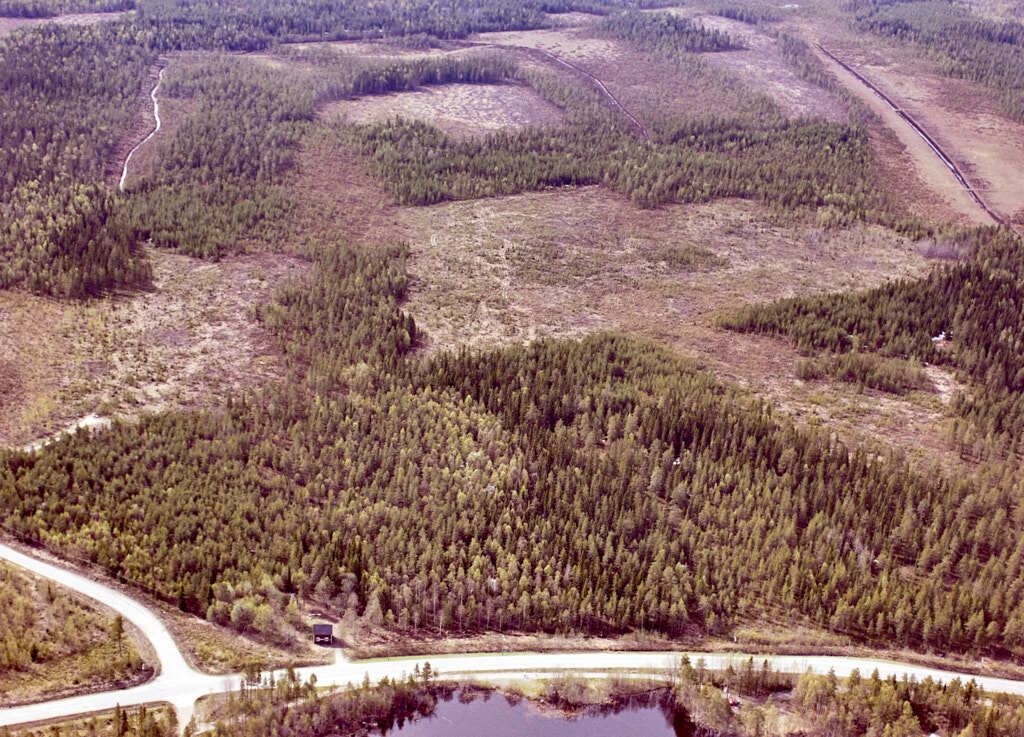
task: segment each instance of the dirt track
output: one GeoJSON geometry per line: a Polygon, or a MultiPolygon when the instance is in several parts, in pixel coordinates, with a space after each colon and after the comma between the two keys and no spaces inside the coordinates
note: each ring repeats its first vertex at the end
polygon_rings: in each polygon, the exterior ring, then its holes
{"type": "Polygon", "coordinates": [[[493,43],[485,43],[480,45],[509,50],[519,52],[544,62],[553,63],[565,67],[577,76],[581,76],[594,85],[606,100],[630,122],[640,136],[650,142],[650,135],[648,129],[634,114],[629,111],[598,77],[579,66],[560,57],[545,49],[520,45],[493,43]]]}
{"type": "Polygon", "coordinates": [[[914,130],[927,144],[934,153],[950,171],[970,196],[983,211],[998,224],[1006,224],[1006,220],[991,210],[974,189],[967,181],[962,172],[952,159],[945,153],[941,147],[917,121],[874,84],[847,64],[826,49],[820,44],[815,44],[818,49],[837,64],[847,71],[889,105],[892,110],[908,123],[914,130]]]}
{"type": "Polygon", "coordinates": [[[920,180],[932,191],[943,199],[952,211],[977,224],[1001,224],[1006,221],[990,209],[964,177],[962,172],[930,135],[904,110],[872,83],[816,42],[814,49],[843,85],[869,107],[897,137],[911,158],[920,180]]]}

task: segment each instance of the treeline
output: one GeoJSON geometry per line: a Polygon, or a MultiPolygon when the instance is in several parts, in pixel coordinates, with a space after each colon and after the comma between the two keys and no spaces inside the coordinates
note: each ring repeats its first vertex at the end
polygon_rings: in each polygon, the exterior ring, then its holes
{"type": "Polygon", "coordinates": [[[83,297],[112,288],[144,285],[150,280],[150,268],[139,253],[138,240],[117,201],[100,184],[119,138],[127,130],[152,59],[141,49],[117,43],[109,29],[60,27],[53,25],[18,33],[0,41],[0,196],[4,203],[0,210],[0,288],[22,285],[36,291],[67,297],[83,297]]]}
{"type": "Polygon", "coordinates": [[[685,53],[693,53],[734,50],[744,47],[722,31],[706,28],[690,20],[671,13],[646,13],[633,10],[617,14],[610,15],[597,25],[597,32],[611,38],[627,41],[669,56],[678,56],[685,53]]]}
{"type": "Polygon", "coordinates": [[[963,6],[934,0],[895,2],[888,0],[854,0],[846,5],[853,12],[859,26],[874,33],[921,45],[930,52],[933,59],[946,74],[980,83],[991,89],[1008,116],[1018,121],[1024,121],[1024,24],[1017,22],[998,23],[981,18],[963,6]]]}
{"type": "Polygon", "coordinates": [[[1024,345],[1024,286],[1020,239],[1007,229],[981,229],[965,236],[973,255],[966,260],[935,269],[928,277],[915,281],[898,280],[869,291],[784,300],[772,305],[751,307],[720,320],[729,329],[786,335],[803,351],[847,352],[856,344],[864,350],[957,368],[971,384],[971,392],[956,396],[952,409],[966,422],[954,424],[954,439],[966,455],[986,455],[991,451],[1016,455],[1024,451],[1024,345]]]}
{"type": "Polygon", "coordinates": [[[767,4],[751,3],[742,5],[736,4],[728,4],[712,7],[711,12],[715,15],[754,25],[758,25],[776,22],[782,20],[782,14],[773,6],[767,4]]]}
{"type": "Polygon", "coordinates": [[[444,39],[461,38],[476,32],[541,28],[547,24],[545,13],[550,10],[599,9],[623,8],[624,3],[613,0],[602,4],[568,2],[554,3],[525,0],[386,0],[371,4],[354,0],[252,0],[243,5],[227,0],[216,0],[199,4],[175,0],[140,0],[132,27],[140,42],[161,49],[213,48],[227,50],[259,50],[281,41],[312,41],[411,36],[421,34],[444,39]]]}
{"type": "Polygon", "coordinates": [[[466,141],[455,141],[427,123],[398,120],[354,127],[352,137],[375,174],[384,180],[399,201],[416,205],[545,189],[552,186],[602,184],[630,196],[639,206],[652,207],[671,202],[701,202],[723,197],[745,197],[782,210],[816,211],[823,225],[834,226],[864,220],[883,223],[911,235],[930,232],[886,201],[873,185],[873,159],[866,134],[859,128],[819,121],[777,119],[763,123],[717,119],[702,119],[674,124],[658,132],[653,145],[637,139],[623,121],[598,116],[577,119],[572,126],[497,133],[466,141]]]}
{"type": "Polygon", "coordinates": [[[270,676],[258,680],[237,699],[232,693],[224,716],[218,720],[214,729],[199,733],[207,737],[324,737],[340,734],[362,734],[371,725],[384,734],[412,719],[429,716],[433,713],[439,697],[451,696],[455,686],[435,684],[430,664],[426,663],[422,672],[419,667],[404,680],[384,678],[374,687],[366,679],[361,686],[326,694],[317,690],[313,681],[304,683],[297,679],[292,670],[276,681],[270,676]]]}
{"type": "Polygon", "coordinates": [[[133,9],[135,5],[134,0],[0,0],[0,17],[39,18],[47,18],[70,13],[91,13],[120,11],[133,9]]]}

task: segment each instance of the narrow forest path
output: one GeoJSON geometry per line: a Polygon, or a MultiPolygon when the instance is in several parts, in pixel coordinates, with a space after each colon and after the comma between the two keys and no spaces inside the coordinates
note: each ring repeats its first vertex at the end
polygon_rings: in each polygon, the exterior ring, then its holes
{"type": "Polygon", "coordinates": [[[815,43],[815,47],[826,57],[843,70],[885,104],[892,113],[908,125],[912,130],[927,146],[952,175],[974,203],[997,225],[1008,225],[1007,220],[992,210],[968,181],[961,170],[927,131],[904,109],[878,87],[864,76],[819,43],[815,43]]]}
{"type": "Polygon", "coordinates": [[[124,192],[128,174],[130,162],[134,154],[153,138],[160,130],[162,126],[159,109],[159,101],[157,95],[163,80],[165,69],[161,68],[159,72],[157,81],[150,93],[150,97],[153,103],[153,114],[155,126],[151,132],[141,141],[132,148],[126,157],[123,165],[122,172],[119,182],[119,191],[124,192]]]}

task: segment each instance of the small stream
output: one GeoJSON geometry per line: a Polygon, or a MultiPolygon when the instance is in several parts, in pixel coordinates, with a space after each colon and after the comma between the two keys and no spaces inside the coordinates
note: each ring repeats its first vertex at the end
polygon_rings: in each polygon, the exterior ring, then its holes
{"type": "Polygon", "coordinates": [[[677,713],[654,696],[633,697],[613,706],[586,708],[568,715],[553,709],[547,710],[528,700],[495,692],[458,690],[451,694],[440,697],[432,714],[411,721],[399,722],[376,733],[390,737],[691,737],[708,734],[694,725],[685,713],[677,713]]]}

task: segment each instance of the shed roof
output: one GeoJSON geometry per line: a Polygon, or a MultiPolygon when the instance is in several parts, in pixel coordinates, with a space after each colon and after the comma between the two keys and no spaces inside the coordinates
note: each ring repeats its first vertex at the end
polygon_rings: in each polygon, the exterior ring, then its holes
{"type": "Polygon", "coordinates": [[[333,625],[328,623],[329,624],[313,624],[313,630],[314,634],[332,634],[333,630],[333,625]]]}

